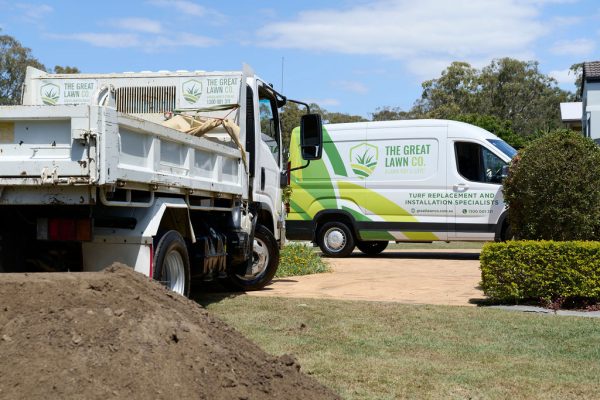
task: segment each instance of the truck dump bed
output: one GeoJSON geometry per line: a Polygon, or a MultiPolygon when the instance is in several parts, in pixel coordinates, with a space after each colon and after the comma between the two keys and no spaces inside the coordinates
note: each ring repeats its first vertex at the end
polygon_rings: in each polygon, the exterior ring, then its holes
{"type": "MultiPolygon", "coordinates": [[[[203,73],[150,76],[146,74],[118,75],[51,75],[29,68],[23,106],[0,106],[0,204],[93,204],[99,199],[108,202],[106,194],[117,188],[139,192],[160,192],[198,196],[231,198],[245,195],[246,177],[240,150],[223,131],[203,137],[195,137],[158,124],[163,116],[176,108],[185,110],[204,109],[206,115],[217,118],[224,117],[223,107],[217,108],[207,103],[235,102],[233,110],[227,117],[239,124],[240,111],[246,104],[240,104],[243,74],[203,73]],[[231,92],[228,96],[202,96],[211,81],[217,81],[212,89],[231,92]],[[95,105],[109,103],[98,100],[104,91],[112,94],[112,107],[95,105]]],[[[120,200],[130,205],[143,205],[147,200],[136,200],[135,192],[120,200]]]]}
{"type": "MultiPolygon", "coordinates": [[[[78,204],[94,203],[95,192],[79,186],[98,186],[107,189],[118,187],[152,191],[216,192],[229,195],[242,195],[243,179],[243,167],[238,149],[207,138],[194,137],[154,123],[122,113],[108,107],[76,105],[72,106],[13,106],[0,108],[0,186],[4,187],[5,194],[0,197],[0,203],[6,202],[11,186],[17,188],[46,186],[58,189],[62,186],[72,187],[67,192],[80,192],[79,198],[71,196],[60,200],[64,202],[70,199],[78,204]]],[[[14,204],[16,199],[12,198],[9,203],[14,204]]]]}

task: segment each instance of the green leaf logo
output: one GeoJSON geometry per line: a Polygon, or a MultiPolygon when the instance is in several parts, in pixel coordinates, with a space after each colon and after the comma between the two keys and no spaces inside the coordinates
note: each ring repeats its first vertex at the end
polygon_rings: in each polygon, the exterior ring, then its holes
{"type": "Polygon", "coordinates": [[[56,105],[60,98],[60,87],[56,85],[51,83],[43,84],[40,89],[40,93],[42,100],[45,105],[56,105]]]}
{"type": "Polygon", "coordinates": [[[378,147],[367,143],[363,143],[350,148],[350,164],[353,171],[359,178],[367,178],[373,173],[378,161],[378,147]]]}
{"type": "Polygon", "coordinates": [[[186,101],[191,104],[197,103],[202,93],[202,84],[200,81],[192,79],[192,80],[185,81],[182,85],[183,96],[186,101]]]}

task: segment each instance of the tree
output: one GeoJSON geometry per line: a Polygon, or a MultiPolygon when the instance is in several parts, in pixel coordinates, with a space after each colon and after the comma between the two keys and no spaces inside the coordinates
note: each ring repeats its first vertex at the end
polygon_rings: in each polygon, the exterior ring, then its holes
{"type": "Polygon", "coordinates": [[[31,49],[23,47],[19,41],[12,37],[7,35],[0,35],[0,105],[19,104],[21,96],[21,90],[25,77],[26,71],[26,67],[29,66],[45,70],[44,65],[31,55],[31,49]]]}
{"type": "Polygon", "coordinates": [[[518,149],[522,148],[525,144],[525,140],[514,132],[511,125],[511,122],[507,120],[503,120],[495,116],[475,114],[463,114],[450,119],[452,119],[471,124],[484,129],[496,135],[514,147],[518,149]]]}
{"type": "Polygon", "coordinates": [[[53,70],[53,73],[58,74],[76,74],[80,73],[80,70],[76,67],[67,66],[61,67],[63,66],[56,65],[53,70]]]}
{"type": "Polygon", "coordinates": [[[571,65],[569,69],[569,74],[573,74],[575,78],[575,83],[574,81],[575,88],[575,92],[570,95],[569,101],[576,102],[581,101],[581,91],[583,75],[583,70],[584,62],[571,65]]]}
{"type": "Polygon", "coordinates": [[[569,93],[558,88],[556,80],[541,73],[537,62],[532,61],[526,62],[508,58],[495,59],[487,66],[479,70],[464,62],[453,62],[438,78],[423,82],[423,91],[410,113],[423,118],[437,118],[456,119],[463,115],[476,114],[496,117],[503,121],[509,121],[514,132],[525,139],[533,137],[539,132],[548,132],[561,126],[559,103],[567,100],[569,93]]]}
{"type": "Polygon", "coordinates": [[[513,234],[519,239],[542,240],[600,240],[600,148],[590,138],[584,138],[581,134],[562,130],[547,135],[530,143],[513,159],[508,176],[504,183],[504,195],[509,207],[509,218],[513,234]]]}
{"type": "Polygon", "coordinates": [[[401,107],[395,107],[385,106],[383,107],[378,107],[371,115],[372,121],[383,121],[396,120],[413,119],[419,117],[410,112],[402,111],[401,107]]]}

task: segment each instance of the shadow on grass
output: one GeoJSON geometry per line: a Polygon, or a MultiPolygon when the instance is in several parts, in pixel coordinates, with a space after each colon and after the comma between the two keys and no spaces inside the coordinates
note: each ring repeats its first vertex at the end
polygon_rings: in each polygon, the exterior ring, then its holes
{"type": "Polygon", "coordinates": [[[435,259],[458,260],[478,260],[480,255],[479,252],[475,253],[471,252],[436,252],[420,251],[418,250],[409,252],[403,251],[401,252],[387,251],[374,256],[371,256],[356,252],[351,254],[348,258],[366,258],[389,259],[435,259]]]}

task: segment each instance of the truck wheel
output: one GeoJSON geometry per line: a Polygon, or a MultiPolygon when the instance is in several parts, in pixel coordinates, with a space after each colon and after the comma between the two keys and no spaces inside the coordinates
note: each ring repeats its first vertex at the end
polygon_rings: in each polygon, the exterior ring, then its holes
{"type": "Polygon", "coordinates": [[[359,241],[357,244],[358,249],[365,254],[371,256],[379,254],[387,248],[389,241],[359,241]]]}
{"type": "Polygon", "coordinates": [[[317,236],[317,243],[324,254],[329,257],[345,257],[351,254],[354,249],[355,245],[354,239],[352,233],[346,224],[339,222],[327,222],[320,229],[317,236]]]}
{"type": "MultiPolygon", "coordinates": [[[[228,270],[229,279],[234,288],[245,291],[259,290],[265,287],[273,278],[277,270],[279,263],[279,249],[277,241],[269,229],[262,225],[257,224],[255,231],[251,264],[240,266],[236,266],[228,270]]],[[[232,285],[227,285],[230,289],[232,285]]]]}
{"type": "Polygon", "coordinates": [[[171,290],[183,296],[188,296],[190,288],[190,262],[186,243],[180,233],[174,230],[170,230],[160,237],[155,248],[153,267],[153,279],[158,281],[171,290]]]}

